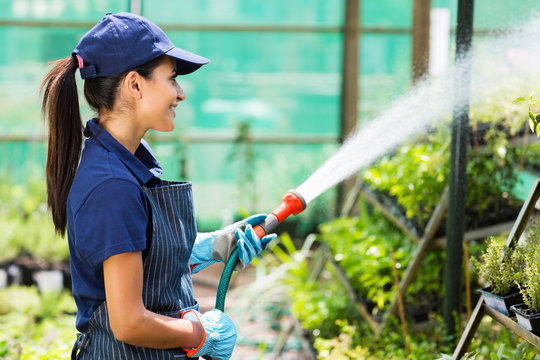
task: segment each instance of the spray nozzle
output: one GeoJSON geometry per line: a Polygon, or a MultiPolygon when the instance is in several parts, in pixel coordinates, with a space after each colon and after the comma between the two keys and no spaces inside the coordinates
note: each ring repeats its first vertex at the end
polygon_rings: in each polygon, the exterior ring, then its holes
{"type": "Polygon", "coordinates": [[[280,223],[286,218],[292,214],[292,215],[296,216],[306,208],[306,204],[303,198],[299,193],[294,190],[291,190],[285,194],[282,199],[282,203],[271,213],[277,217],[280,223]]]}
{"type": "Polygon", "coordinates": [[[290,190],[283,196],[281,204],[269,214],[264,222],[254,227],[255,233],[261,238],[271,231],[280,223],[292,214],[292,215],[296,216],[305,209],[307,205],[303,197],[295,190],[290,190]]]}

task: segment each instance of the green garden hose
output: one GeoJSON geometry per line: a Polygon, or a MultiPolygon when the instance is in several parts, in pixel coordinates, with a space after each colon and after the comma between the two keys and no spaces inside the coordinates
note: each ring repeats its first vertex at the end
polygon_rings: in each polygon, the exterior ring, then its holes
{"type": "Polygon", "coordinates": [[[217,292],[215,308],[221,311],[224,311],[226,295],[231,278],[233,272],[239,260],[238,254],[238,250],[234,249],[229,258],[222,273],[217,292]]]}
{"type": "MultiPolygon", "coordinates": [[[[280,223],[291,214],[296,215],[305,209],[306,203],[304,199],[299,193],[294,190],[291,190],[284,195],[282,203],[273,212],[269,214],[265,221],[253,228],[257,235],[261,238],[271,231],[280,223]]],[[[221,311],[224,311],[226,294],[229,286],[232,274],[239,261],[238,250],[236,247],[232,252],[223,270],[217,290],[215,308],[221,311]]],[[[205,354],[204,359],[211,360],[209,356],[205,354]]]]}
{"type": "MultiPolygon", "coordinates": [[[[238,253],[237,249],[234,249],[229,258],[222,273],[218,287],[216,298],[215,308],[221,311],[224,311],[225,301],[226,295],[232,274],[239,260],[238,253]]],[[[210,356],[206,355],[202,357],[206,360],[213,360],[210,356]]]]}
{"type": "MultiPolygon", "coordinates": [[[[262,239],[267,234],[274,230],[280,223],[290,215],[297,215],[305,209],[307,204],[302,195],[295,190],[290,190],[283,196],[281,204],[269,214],[263,222],[253,227],[253,229],[258,236],[262,239]]],[[[225,299],[232,274],[239,260],[237,247],[231,254],[224,268],[217,291],[215,308],[221,311],[224,311],[225,303],[225,299]]]]}

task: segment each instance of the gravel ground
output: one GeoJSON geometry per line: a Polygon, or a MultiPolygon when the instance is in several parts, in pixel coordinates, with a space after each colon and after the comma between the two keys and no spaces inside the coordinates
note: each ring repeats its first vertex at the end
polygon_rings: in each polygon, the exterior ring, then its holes
{"type": "MultiPolygon", "coordinates": [[[[233,278],[227,295],[225,312],[232,318],[236,325],[238,333],[237,343],[231,360],[309,360],[313,359],[308,352],[303,350],[301,337],[294,333],[288,337],[282,354],[277,357],[272,354],[281,329],[293,323],[289,315],[279,315],[274,304],[268,303],[264,296],[256,297],[252,295],[246,296],[246,289],[255,279],[253,267],[249,266],[244,270],[240,272],[233,278]]],[[[223,268],[223,264],[215,264],[193,276],[195,298],[200,302],[200,311],[204,312],[214,308],[217,288],[223,268]]]]}

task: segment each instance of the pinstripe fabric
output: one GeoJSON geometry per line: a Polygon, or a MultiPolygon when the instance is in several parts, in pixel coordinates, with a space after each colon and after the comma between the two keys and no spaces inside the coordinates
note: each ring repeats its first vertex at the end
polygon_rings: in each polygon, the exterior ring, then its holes
{"type": "MultiPolygon", "coordinates": [[[[146,308],[156,313],[179,318],[182,313],[189,309],[198,309],[198,303],[193,297],[193,291],[189,261],[190,255],[196,235],[196,226],[193,207],[193,200],[191,183],[162,181],[160,187],[148,188],[143,188],[150,202],[152,211],[153,233],[152,244],[144,263],[143,300],[146,308]]],[[[138,347],[126,344],[115,339],[110,327],[106,303],[103,303],[92,316],[87,334],[90,340],[87,350],[83,354],[83,360],[104,359],[148,359],[152,360],[171,359],[187,359],[185,352],[180,349],[162,350],[138,347]]]]}

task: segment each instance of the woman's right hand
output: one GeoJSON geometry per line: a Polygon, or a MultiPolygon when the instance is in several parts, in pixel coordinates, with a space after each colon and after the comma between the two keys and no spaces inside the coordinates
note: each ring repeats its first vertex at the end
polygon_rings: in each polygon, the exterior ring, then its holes
{"type": "Polygon", "coordinates": [[[236,342],[237,334],[235,325],[227,315],[218,309],[213,309],[203,314],[195,310],[189,310],[183,313],[180,318],[200,323],[204,331],[203,339],[200,345],[196,348],[183,348],[189,357],[198,357],[208,355],[213,359],[228,360],[231,356],[236,342]]]}

